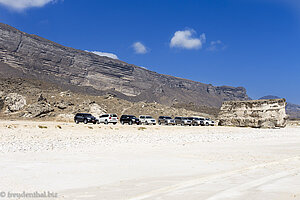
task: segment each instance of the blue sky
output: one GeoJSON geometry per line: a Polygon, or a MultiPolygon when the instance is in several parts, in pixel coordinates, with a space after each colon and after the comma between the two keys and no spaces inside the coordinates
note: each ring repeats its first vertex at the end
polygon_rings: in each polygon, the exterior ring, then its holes
{"type": "Polygon", "coordinates": [[[111,0],[107,1],[97,0],[59,0],[55,1],[47,0],[0,0],[0,21],[15,27],[25,32],[38,35],[67,46],[84,50],[112,53],[122,60],[129,63],[144,67],[157,72],[217,85],[242,86],[246,88],[250,97],[255,99],[270,94],[285,97],[288,101],[300,104],[300,13],[300,4],[293,0],[134,0],[111,0]]]}

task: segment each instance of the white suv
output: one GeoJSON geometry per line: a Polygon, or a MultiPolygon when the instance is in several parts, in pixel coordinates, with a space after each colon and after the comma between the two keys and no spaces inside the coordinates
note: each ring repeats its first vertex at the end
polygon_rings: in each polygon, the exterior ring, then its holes
{"type": "Polygon", "coordinates": [[[206,118],[206,122],[207,122],[209,126],[215,126],[215,122],[212,120],[208,118],[206,118]]]}
{"type": "Polygon", "coordinates": [[[105,115],[101,115],[99,118],[99,123],[105,123],[103,124],[113,123],[114,125],[117,124],[118,120],[118,118],[116,114],[103,114],[105,115]]]}
{"type": "Polygon", "coordinates": [[[213,121],[208,118],[200,117],[200,120],[203,121],[203,125],[206,126],[214,126],[215,125],[214,121],[213,121]]]}
{"type": "Polygon", "coordinates": [[[149,116],[141,115],[143,116],[139,116],[140,121],[142,124],[149,125],[149,124],[156,125],[156,121],[153,117],[149,116]]]}

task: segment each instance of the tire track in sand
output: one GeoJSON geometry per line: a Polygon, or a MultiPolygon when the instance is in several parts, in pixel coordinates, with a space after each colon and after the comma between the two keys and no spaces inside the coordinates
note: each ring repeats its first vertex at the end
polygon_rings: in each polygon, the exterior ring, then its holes
{"type": "Polygon", "coordinates": [[[226,199],[243,195],[248,190],[259,186],[282,178],[287,177],[300,172],[300,168],[295,168],[297,169],[294,169],[278,173],[277,173],[254,180],[240,185],[235,187],[233,187],[218,193],[206,199],[207,200],[213,200],[226,199]]]}
{"type": "MultiPolygon", "coordinates": [[[[223,173],[219,173],[212,175],[186,181],[176,184],[151,191],[136,197],[128,198],[128,200],[141,200],[168,193],[183,189],[190,187],[193,187],[207,182],[216,179],[224,178],[233,176],[237,174],[243,174],[248,172],[249,171],[257,169],[285,163],[295,161],[300,161],[300,156],[295,156],[297,157],[293,157],[277,161],[275,161],[267,163],[260,164],[236,170],[230,171],[223,173]]],[[[282,173],[278,173],[280,174],[272,176],[266,178],[265,180],[267,180],[272,179],[272,180],[278,176],[280,177],[282,173]]],[[[260,181],[264,181],[264,178],[260,178],[263,180],[258,179],[258,184],[259,182],[260,181]]],[[[248,184],[250,185],[246,185],[243,187],[250,187],[251,183],[248,184]]],[[[218,196],[216,197],[210,197],[213,198],[219,198],[218,196]]],[[[285,174],[283,174],[283,176],[288,176],[285,174]]],[[[254,181],[253,186],[256,182],[254,181]]],[[[298,168],[295,170],[299,170],[298,168]]],[[[237,190],[239,189],[238,187],[237,190]]],[[[242,189],[244,188],[239,188],[242,189]]]]}

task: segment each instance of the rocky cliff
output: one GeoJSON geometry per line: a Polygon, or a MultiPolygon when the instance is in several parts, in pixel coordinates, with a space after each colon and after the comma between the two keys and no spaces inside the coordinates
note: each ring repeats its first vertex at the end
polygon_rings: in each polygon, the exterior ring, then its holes
{"type": "Polygon", "coordinates": [[[218,115],[219,121],[219,125],[245,127],[264,128],[285,127],[287,122],[287,117],[285,109],[286,105],[286,99],[267,99],[265,100],[238,101],[227,101],[223,102],[219,116],[218,115]]]}
{"type": "Polygon", "coordinates": [[[35,35],[28,34],[18,30],[8,25],[0,23],[0,73],[6,74],[6,71],[15,71],[10,75],[22,74],[23,77],[30,76],[45,81],[49,81],[71,89],[80,90],[87,93],[97,95],[102,95],[108,92],[113,94],[121,98],[131,101],[141,101],[158,102],[164,104],[188,103],[192,102],[198,105],[202,105],[214,107],[220,106],[224,100],[245,100],[249,99],[243,87],[233,87],[225,86],[217,87],[207,84],[160,74],[145,69],[140,67],[106,57],[99,56],[95,54],[63,46],[35,35]]]}
{"type": "MultiPolygon", "coordinates": [[[[290,119],[300,119],[300,105],[295,104],[288,102],[287,101],[286,112],[289,116],[290,119]]],[[[267,96],[262,97],[259,99],[280,99],[280,97],[271,95],[267,95],[267,96]]]]}

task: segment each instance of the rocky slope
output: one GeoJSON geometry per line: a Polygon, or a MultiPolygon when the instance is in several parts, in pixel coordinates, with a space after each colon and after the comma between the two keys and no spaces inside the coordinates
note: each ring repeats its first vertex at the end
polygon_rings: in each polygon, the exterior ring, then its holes
{"type": "Polygon", "coordinates": [[[0,71],[7,77],[9,73],[12,77],[34,78],[50,82],[70,90],[78,91],[93,95],[103,95],[110,93],[120,98],[133,102],[143,101],[150,102],[156,102],[167,105],[194,103],[196,105],[202,105],[210,107],[219,107],[224,100],[245,100],[249,99],[243,87],[234,87],[224,86],[218,87],[189,80],[156,73],[134,65],[128,64],[122,61],[100,56],[87,52],[63,46],[35,35],[31,35],[20,31],[8,25],[0,23],[0,71]]]}
{"type": "Polygon", "coordinates": [[[56,86],[57,85],[33,79],[17,78],[4,78],[0,75],[0,119],[23,119],[48,120],[73,121],[74,114],[78,112],[88,112],[97,117],[104,113],[115,113],[119,116],[123,114],[132,114],[138,116],[144,114],[151,115],[156,118],[161,115],[176,116],[194,116],[215,117],[201,112],[187,110],[183,108],[176,108],[156,103],[136,102],[131,102],[117,98],[110,94],[102,96],[89,95],[76,92],[72,92],[56,86]]]}
{"type": "MultiPolygon", "coordinates": [[[[290,119],[300,119],[300,105],[295,104],[287,102],[286,111],[287,114],[289,115],[290,119]]],[[[265,96],[259,99],[278,99],[281,97],[270,95],[266,95],[268,96],[265,96]]]]}

